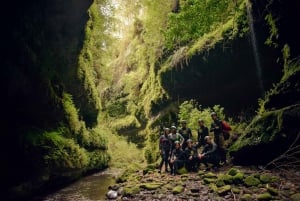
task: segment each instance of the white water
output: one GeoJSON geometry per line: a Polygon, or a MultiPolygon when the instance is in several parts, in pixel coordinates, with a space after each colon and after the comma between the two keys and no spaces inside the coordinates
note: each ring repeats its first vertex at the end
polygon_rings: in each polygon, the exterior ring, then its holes
{"type": "Polygon", "coordinates": [[[264,89],[262,73],[262,69],[260,61],[259,53],[257,45],[257,42],[256,35],[254,27],[254,23],[251,6],[249,4],[247,7],[247,15],[249,24],[251,41],[253,51],[253,55],[255,60],[256,70],[258,79],[258,83],[261,94],[262,97],[263,95],[265,90],[264,89]]]}

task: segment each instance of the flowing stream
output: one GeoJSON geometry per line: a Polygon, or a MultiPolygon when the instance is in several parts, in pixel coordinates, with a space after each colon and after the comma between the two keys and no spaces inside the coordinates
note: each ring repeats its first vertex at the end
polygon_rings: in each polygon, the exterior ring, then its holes
{"type": "Polygon", "coordinates": [[[42,201],[98,201],[105,200],[106,194],[108,191],[108,187],[115,184],[115,177],[118,173],[118,171],[109,169],[104,171],[87,176],[69,185],[68,186],[46,196],[37,200],[42,201]]]}

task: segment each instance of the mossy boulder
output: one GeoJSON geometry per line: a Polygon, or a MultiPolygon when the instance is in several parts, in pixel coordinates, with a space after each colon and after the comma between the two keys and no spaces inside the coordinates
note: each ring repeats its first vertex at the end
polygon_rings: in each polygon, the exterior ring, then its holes
{"type": "Polygon", "coordinates": [[[272,175],[268,174],[261,174],[259,177],[259,178],[262,183],[270,183],[272,180],[272,175]]]}
{"type": "Polygon", "coordinates": [[[145,174],[153,172],[156,168],[157,170],[157,167],[158,165],[154,163],[150,164],[149,164],[143,169],[143,173],[145,176],[145,174]]]}
{"type": "Polygon", "coordinates": [[[209,186],[210,190],[214,192],[217,192],[218,188],[215,183],[210,183],[209,186]]]}
{"type": "Polygon", "coordinates": [[[215,183],[218,187],[220,187],[225,186],[225,182],[223,180],[219,179],[217,179],[215,183]]]}
{"type": "Polygon", "coordinates": [[[224,195],[231,190],[231,186],[230,185],[227,185],[220,187],[217,189],[217,193],[222,196],[223,195],[224,195]]]}
{"type": "Polygon", "coordinates": [[[183,167],[179,169],[178,168],[177,173],[181,175],[186,174],[188,173],[187,169],[184,167],[183,167]]]}
{"type": "Polygon", "coordinates": [[[171,190],[175,187],[171,184],[169,183],[165,185],[164,184],[164,188],[168,190],[171,190]]]}
{"type": "Polygon", "coordinates": [[[270,194],[275,196],[279,194],[278,190],[275,188],[269,186],[268,188],[267,186],[267,189],[270,194]]]}
{"type": "Polygon", "coordinates": [[[218,175],[218,180],[220,180],[224,181],[225,184],[232,184],[233,182],[233,176],[226,174],[222,174],[218,175]]]}
{"type": "Polygon", "coordinates": [[[148,190],[154,190],[159,188],[164,184],[162,183],[144,183],[146,184],[141,184],[140,187],[141,188],[148,190]]]}
{"type": "Polygon", "coordinates": [[[249,201],[253,200],[251,194],[246,194],[242,195],[240,199],[242,200],[240,201],[249,201]]]}
{"type": "Polygon", "coordinates": [[[234,176],[240,171],[238,169],[234,168],[230,168],[227,173],[229,175],[234,176]]]}
{"type": "Polygon", "coordinates": [[[242,183],[245,176],[244,173],[240,172],[239,171],[236,175],[232,176],[232,183],[237,184],[238,184],[242,183]]]}
{"type": "Polygon", "coordinates": [[[269,193],[265,193],[257,195],[257,199],[260,200],[271,200],[272,198],[271,194],[269,193]]]}
{"type": "Polygon", "coordinates": [[[269,111],[265,112],[259,116],[255,117],[238,139],[233,144],[229,149],[229,153],[233,158],[233,163],[243,165],[255,165],[266,164],[286,151],[295,139],[298,133],[297,123],[295,122],[300,122],[300,104],[290,106],[276,110],[269,111]],[[244,160],[246,156],[247,160],[244,160]]]}
{"type": "Polygon", "coordinates": [[[140,191],[140,187],[137,185],[133,185],[129,187],[124,187],[123,194],[127,196],[131,196],[139,193],[140,191]]]}
{"type": "Polygon", "coordinates": [[[203,175],[202,174],[202,178],[217,178],[217,175],[211,172],[209,172],[203,175]]]}
{"type": "Polygon", "coordinates": [[[204,178],[203,180],[205,184],[215,183],[217,180],[216,178],[204,178]]]}
{"type": "Polygon", "coordinates": [[[172,191],[174,195],[175,194],[179,194],[183,192],[184,191],[184,187],[181,185],[177,185],[179,186],[175,186],[172,191]]]}
{"type": "Polygon", "coordinates": [[[243,180],[245,185],[248,187],[255,186],[259,186],[257,185],[261,184],[260,180],[256,178],[252,175],[251,175],[247,177],[243,180]]]}
{"type": "Polygon", "coordinates": [[[241,191],[241,189],[236,187],[234,187],[231,189],[234,194],[239,194],[241,191]]]}

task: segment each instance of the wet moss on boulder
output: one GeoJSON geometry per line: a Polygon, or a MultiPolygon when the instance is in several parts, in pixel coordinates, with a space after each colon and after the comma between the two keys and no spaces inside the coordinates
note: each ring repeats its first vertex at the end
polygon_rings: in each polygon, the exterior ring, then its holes
{"type": "Polygon", "coordinates": [[[295,105],[284,108],[277,110],[267,112],[262,115],[255,118],[246,129],[245,131],[235,143],[231,146],[229,150],[229,154],[233,157],[233,161],[235,164],[248,165],[253,164],[257,165],[266,164],[286,151],[291,144],[296,138],[299,131],[298,126],[296,122],[300,122],[300,104],[295,105]],[[245,160],[245,156],[247,156],[247,160],[245,160]]]}
{"type": "Polygon", "coordinates": [[[259,186],[257,185],[261,184],[260,180],[256,178],[252,175],[249,176],[244,179],[245,186],[246,185],[248,187],[255,186],[259,186]]]}

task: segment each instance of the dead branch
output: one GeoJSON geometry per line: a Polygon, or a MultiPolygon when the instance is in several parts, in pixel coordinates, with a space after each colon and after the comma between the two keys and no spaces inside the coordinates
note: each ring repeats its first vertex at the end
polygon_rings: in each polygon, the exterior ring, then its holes
{"type": "Polygon", "coordinates": [[[295,139],[291,144],[287,150],[282,154],[278,157],[269,162],[265,167],[268,168],[266,167],[274,166],[276,170],[277,169],[284,169],[293,167],[295,168],[300,167],[300,162],[299,158],[300,154],[300,145],[298,144],[300,137],[300,132],[299,132],[295,139]]]}

